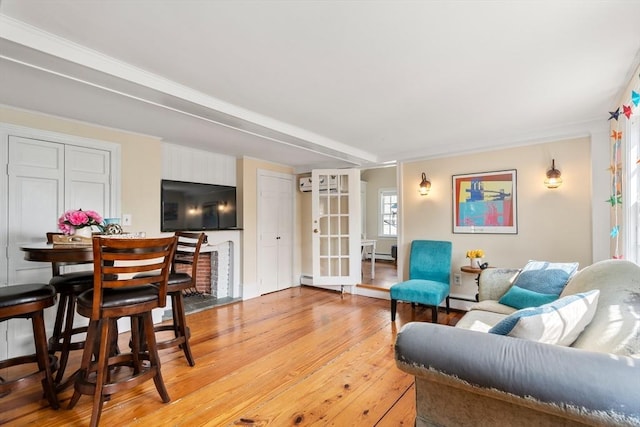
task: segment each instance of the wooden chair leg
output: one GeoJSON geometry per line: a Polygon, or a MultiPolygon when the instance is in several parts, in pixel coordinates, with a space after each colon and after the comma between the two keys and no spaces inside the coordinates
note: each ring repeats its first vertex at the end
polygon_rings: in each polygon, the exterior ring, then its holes
{"type": "Polygon", "coordinates": [[[109,331],[111,324],[110,319],[102,319],[100,327],[100,338],[99,347],[96,365],[96,379],[95,388],[93,396],[93,406],[90,427],[97,427],[99,423],[104,401],[103,390],[105,384],[108,378],[108,373],[109,343],[110,331],[109,331]]]}
{"type": "Polygon", "coordinates": [[[65,293],[59,293],[59,298],[55,321],[53,330],[51,338],[49,340],[49,349],[51,353],[54,353],[57,345],[62,335],[62,328],[65,315],[69,297],[69,295],[65,293]]]}
{"type": "Polygon", "coordinates": [[[432,311],[432,323],[438,323],[438,308],[437,306],[433,306],[431,307],[432,311]]]}
{"type": "Polygon", "coordinates": [[[132,357],[133,369],[134,376],[140,373],[142,369],[142,363],[141,356],[143,348],[146,349],[146,342],[142,340],[141,327],[142,327],[139,316],[130,316],[131,324],[131,339],[130,344],[132,357]]]}
{"type": "Polygon", "coordinates": [[[163,381],[161,373],[161,366],[160,359],[156,343],[155,334],[151,312],[147,312],[142,315],[142,319],[147,345],[150,364],[150,369],[156,370],[153,378],[157,390],[163,402],[166,403],[170,402],[170,397],[163,381]]]}
{"type": "Polygon", "coordinates": [[[175,333],[176,337],[181,336],[185,341],[180,345],[190,366],[195,366],[195,361],[192,354],[189,342],[190,335],[190,331],[186,323],[186,316],[182,294],[180,291],[176,293],[172,294],[172,304],[174,308],[174,317],[175,333]]]}
{"type": "Polygon", "coordinates": [[[35,343],[37,363],[39,370],[44,372],[44,377],[41,382],[46,397],[53,409],[59,409],[59,404],[55,390],[55,386],[53,380],[53,374],[50,362],[45,328],[43,311],[38,311],[32,315],[32,325],[35,343]]]}
{"type": "Polygon", "coordinates": [[[450,298],[448,295],[446,298],[446,313],[449,314],[450,312],[450,298]]]}
{"type": "Polygon", "coordinates": [[[391,320],[392,322],[395,321],[396,316],[397,304],[397,300],[393,299],[391,299],[391,320]]]}
{"type": "MultiPolygon", "coordinates": [[[[66,311],[64,318],[64,329],[61,334],[52,336],[56,339],[56,347],[62,338],[62,346],[60,350],[60,356],[59,367],[56,375],[55,382],[59,384],[62,380],[66,367],[71,349],[71,341],[73,333],[73,323],[75,311],[75,296],[71,295],[65,295],[66,299],[65,303],[66,311]]],[[[56,327],[58,322],[56,318],[56,327]]]]}
{"type": "Polygon", "coordinates": [[[82,356],[80,368],[78,375],[78,381],[75,385],[74,393],[68,404],[68,409],[72,409],[78,402],[81,396],[79,381],[86,379],[90,375],[91,361],[95,348],[97,330],[100,322],[92,320],[89,325],[86,338],[86,345],[82,356]]]}

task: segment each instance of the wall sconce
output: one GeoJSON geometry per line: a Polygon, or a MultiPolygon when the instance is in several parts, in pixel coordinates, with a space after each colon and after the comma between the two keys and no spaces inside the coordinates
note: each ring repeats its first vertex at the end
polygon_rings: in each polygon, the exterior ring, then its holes
{"type": "Polygon", "coordinates": [[[419,191],[420,195],[424,195],[423,196],[428,194],[431,187],[431,183],[426,177],[425,173],[423,171],[422,173],[422,179],[420,184],[419,185],[419,191]]]}
{"type": "Polygon", "coordinates": [[[546,187],[550,189],[558,188],[562,183],[561,172],[555,168],[555,159],[553,159],[551,168],[546,173],[546,178],[544,182],[546,187]]]}

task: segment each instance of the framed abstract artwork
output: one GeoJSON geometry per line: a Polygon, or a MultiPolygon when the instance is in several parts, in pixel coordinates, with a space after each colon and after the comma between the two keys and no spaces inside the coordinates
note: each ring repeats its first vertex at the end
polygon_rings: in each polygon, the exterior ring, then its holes
{"type": "Polygon", "coordinates": [[[517,174],[515,169],[501,171],[476,173],[461,175],[453,175],[452,179],[453,187],[453,233],[513,234],[517,234],[517,174]]]}

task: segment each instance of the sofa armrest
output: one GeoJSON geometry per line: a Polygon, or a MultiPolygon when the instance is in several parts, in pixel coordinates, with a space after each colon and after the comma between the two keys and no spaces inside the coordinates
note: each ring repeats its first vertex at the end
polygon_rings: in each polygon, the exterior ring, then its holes
{"type": "Polygon", "coordinates": [[[489,392],[497,390],[526,399],[581,412],[585,412],[633,424],[640,423],[640,388],[637,383],[640,376],[640,359],[594,352],[462,329],[443,325],[413,322],[405,325],[397,335],[395,347],[397,366],[402,370],[418,377],[438,372],[489,392]]]}
{"type": "Polygon", "coordinates": [[[488,268],[481,271],[479,279],[479,300],[499,300],[507,291],[512,285],[520,270],[519,269],[501,268],[488,268]]]}

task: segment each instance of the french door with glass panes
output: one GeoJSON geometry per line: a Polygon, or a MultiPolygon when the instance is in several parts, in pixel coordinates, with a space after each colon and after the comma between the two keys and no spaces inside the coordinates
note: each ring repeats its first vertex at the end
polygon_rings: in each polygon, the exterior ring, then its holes
{"type": "Polygon", "coordinates": [[[312,236],[313,258],[313,285],[322,287],[326,287],[343,291],[345,286],[351,287],[361,281],[361,230],[360,223],[361,219],[360,171],[356,169],[323,169],[312,171],[312,236]]]}

